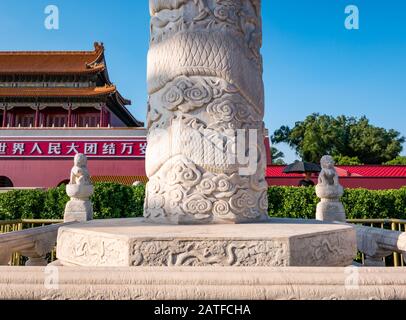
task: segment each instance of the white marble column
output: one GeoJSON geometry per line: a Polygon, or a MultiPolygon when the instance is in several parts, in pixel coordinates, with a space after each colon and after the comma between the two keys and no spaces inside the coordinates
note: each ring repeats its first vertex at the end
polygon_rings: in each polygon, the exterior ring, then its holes
{"type": "Polygon", "coordinates": [[[149,97],[148,120],[148,147],[146,157],[146,169],[149,180],[147,186],[144,216],[152,221],[175,224],[216,223],[237,223],[267,220],[267,183],[265,179],[266,156],[264,142],[264,97],[262,75],[262,58],[260,52],[262,34],[260,0],[150,0],[151,26],[151,36],[148,60],[148,83],[149,97]]]}

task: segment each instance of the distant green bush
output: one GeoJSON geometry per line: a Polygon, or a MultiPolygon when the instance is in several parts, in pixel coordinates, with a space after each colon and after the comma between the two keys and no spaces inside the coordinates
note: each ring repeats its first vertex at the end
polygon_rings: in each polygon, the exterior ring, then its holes
{"type": "Polygon", "coordinates": [[[17,190],[9,192],[0,194],[0,219],[5,220],[11,220],[23,218],[28,219],[39,219],[44,213],[44,206],[46,193],[42,191],[36,190],[17,190]]]}
{"type": "MultiPolygon", "coordinates": [[[[345,208],[348,219],[394,218],[406,219],[406,187],[394,190],[379,190],[357,189],[346,189],[341,200],[345,208]]],[[[304,218],[314,218],[317,204],[319,201],[315,193],[315,188],[287,187],[271,187],[268,192],[269,206],[269,212],[270,216],[279,217],[304,218]]]]}
{"type": "MultiPolygon", "coordinates": [[[[29,219],[63,219],[65,206],[69,198],[66,194],[64,185],[59,187],[50,189],[45,191],[37,190],[17,190],[0,194],[0,220],[29,219]]],[[[95,192],[91,199],[93,203],[94,211],[94,218],[108,218],[131,217],[142,216],[145,190],[145,186],[127,186],[114,183],[97,183],[95,186],[95,192]]]]}
{"type": "Polygon", "coordinates": [[[115,183],[100,183],[95,185],[95,192],[92,198],[94,210],[94,218],[97,219],[131,217],[138,217],[143,215],[143,205],[144,201],[145,187],[141,185],[136,187],[117,184],[115,183]]]}
{"type": "MultiPolygon", "coordinates": [[[[44,191],[32,190],[18,190],[0,194],[0,220],[27,219],[62,219],[65,206],[69,199],[65,191],[65,186],[44,191]]],[[[346,189],[342,201],[345,207],[348,218],[393,218],[406,219],[406,187],[396,190],[346,189]]],[[[94,210],[94,218],[99,219],[111,218],[140,217],[143,213],[143,209],[145,190],[145,186],[128,186],[112,183],[96,183],[95,192],[92,198],[94,210]]],[[[314,219],[316,207],[319,200],[316,196],[314,188],[292,187],[270,187],[268,192],[269,206],[269,215],[275,217],[304,218],[314,219]]]]}
{"type": "Polygon", "coordinates": [[[70,200],[66,193],[65,186],[63,185],[57,188],[50,189],[45,192],[44,201],[44,209],[43,214],[40,214],[41,219],[63,219],[63,215],[66,203],[70,200]]]}
{"type": "Polygon", "coordinates": [[[278,217],[301,218],[314,218],[316,210],[316,206],[319,201],[315,193],[315,188],[293,187],[269,187],[268,192],[269,212],[270,216],[278,217]]]}

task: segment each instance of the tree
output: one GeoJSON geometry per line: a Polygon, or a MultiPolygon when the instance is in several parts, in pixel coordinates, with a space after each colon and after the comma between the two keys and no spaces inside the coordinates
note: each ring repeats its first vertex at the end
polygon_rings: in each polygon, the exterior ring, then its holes
{"type": "Polygon", "coordinates": [[[335,118],[331,116],[315,113],[308,116],[304,121],[296,122],[292,129],[287,126],[283,126],[276,131],[272,137],[272,142],[277,143],[284,142],[289,144],[303,160],[318,163],[323,155],[328,154],[333,156],[337,156],[353,158],[357,157],[361,163],[370,164],[381,164],[396,158],[402,150],[402,145],[405,140],[398,132],[392,129],[388,130],[371,125],[365,116],[358,119],[354,117],[339,116],[335,118]]]}
{"type": "Polygon", "coordinates": [[[338,155],[340,156],[334,156],[334,160],[336,165],[362,165],[361,161],[357,158],[359,157],[352,157],[344,156],[338,155]]]}
{"type": "Polygon", "coordinates": [[[387,165],[406,165],[406,156],[399,156],[394,159],[385,163],[387,165]]]}
{"type": "Polygon", "coordinates": [[[275,147],[272,146],[271,148],[271,152],[272,164],[279,165],[284,165],[285,163],[283,159],[285,155],[284,154],[284,153],[280,151],[275,147]]]}

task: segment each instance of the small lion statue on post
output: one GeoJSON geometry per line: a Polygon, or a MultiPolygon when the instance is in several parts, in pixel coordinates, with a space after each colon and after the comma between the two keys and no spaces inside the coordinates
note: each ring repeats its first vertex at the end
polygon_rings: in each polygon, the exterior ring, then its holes
{"type": "Polygon", "coordinates": [[[344,192],[343,187],[339,183],[339,178],[334,166],[335,164],[333,159],[330,155],[324,155],[320,161],[322,169],[318,178],[318,183],[316,187],[316,195],[322,200],[317,204],[316,219],[319,220],[333,222],[345,222],[346,220],[345,210],[343,205],[340,200],[344,192]]]}
{"type": "Polygon", "coordinates": [[[78,221],[81,222],[92,220],[93,216],[93,206],[90,199],[94,192],[93,186],[91,182],[90,175],[87,166],[87,157],[83,154],[76,154],[74,158],[74,165],[71,170],[70,179],[70,183],[66,187],[66,191],[71,200],[65,206],[64,222],[78,221]]]}
{"type": "Polygon", "coordinates": [[[75,158],[74,159],[74,167],[71,169],[70,182],[71,185],[77,184],[78,185],[91,185],[91,182],[89,173],[87,167],[87,159],[85,155],[81,154],[76,154],[75,158]]]}

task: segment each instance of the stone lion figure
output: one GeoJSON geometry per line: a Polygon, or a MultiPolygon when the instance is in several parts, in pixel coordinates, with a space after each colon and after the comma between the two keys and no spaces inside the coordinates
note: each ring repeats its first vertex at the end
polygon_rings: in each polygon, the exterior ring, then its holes
{"type": "Polygon", "coordinates": [[[87,157],[83,154],[76,154],[74,158],[74,165],[71,170],[70,179],[70,183],[66,187],[66,194],[70,197],[70,201],[66,203],[64,218],[64,222],[78,221],[82,222],[91,220],[93,217],[93,206],[90,200],[90,198],[94,192],[94,189],[91,182],[89,172],[87,168],[87,157]]]}
{"type": "Polygon", "coordinates": [[[74,167],[71,169],[70,184],[85,185],[91,185],[90,175],[87,168],[87,159],[85,155],[83,154],[76,154],[74,158],[74,167]]]}
{"type": "Polygon", "coordinates": [[[334,166],[334,159],[330,156],[327,155],[322,157],[320,162],[322,169],[319,175],[318,184],[316,187],[316,195],[322,200],[317,204],[316,217],[317,220],[328,221],[346,222],[345,209],[339,198],[343,195],[344,191],[343,187],[339,183],[339,178],[334,166]]]}
{"type": "Polygon", "coordinates": [[[320,162],[321,164],[322,169],[319,175],[318,180],[318,184],[321,185],[339,186],[338,176],[334,166],[335,165],[334,161],[332,157],[328,155],[322,157],[320,162]]]}

